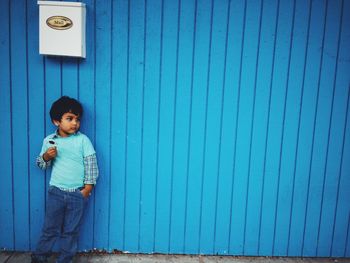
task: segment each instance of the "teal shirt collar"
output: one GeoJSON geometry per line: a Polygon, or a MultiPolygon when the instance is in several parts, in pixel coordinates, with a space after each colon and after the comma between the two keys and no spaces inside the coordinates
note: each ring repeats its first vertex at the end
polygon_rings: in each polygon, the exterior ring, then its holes
{"type": "MultiPolygon", "coordinates": [[[[57,128],[51,139],[62,138],[63,138],[63,137],[59,135],[58,130],[57,128]]],[[[77,132],[73,134],[68,136],[68,137],[75,136],[81,133],[78,131],[77,132]]]]}

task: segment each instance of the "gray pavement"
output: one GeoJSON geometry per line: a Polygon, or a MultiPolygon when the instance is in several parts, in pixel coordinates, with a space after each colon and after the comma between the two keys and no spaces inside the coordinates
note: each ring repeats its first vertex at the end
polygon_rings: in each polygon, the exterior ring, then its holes
{"type": "MultiPolygon", "coordinates": [[[[274,257],[245,257],[223,256],[206,256],[200,255],[196,256],[186,255],[167,255],[155,254],[151,255],[139,254],[99,254],[88,253],[77,255],[72,263],[103,263],[107,262],[116,263],[232,263],[305,263],[350,263],[350,258],[296,258],[274,257]]],[[[31,263],[30,253],[11,252],[0,252],[0,263],[31,263]]],[[[49,263],[55,263],[55,256],[51,256],[49,263]]]]}

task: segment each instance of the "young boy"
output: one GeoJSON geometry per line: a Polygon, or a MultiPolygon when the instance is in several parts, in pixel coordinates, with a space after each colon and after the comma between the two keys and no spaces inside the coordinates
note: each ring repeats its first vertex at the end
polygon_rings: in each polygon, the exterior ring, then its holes
{"type": "Polygon", "coordinates": [[[51,250],[56,240],[60,237],[60,254],[57,260],[58,263],[62,263],[71,262],[77,251],[77,245],[80,228],[86,203],[98,176],[98,169],[97,165],[96,154],[92,144],[87,136],[79,132],[80,122],[83,112],[82,106],[77,100],[64,96],[52,104],[50,112],[50,116],[53,124],[57,126],[56,132],[48,136],[44,139],[42,149],[36,163],[42,170],[52,166],[51,176],[49,185],[46,214],[41,236],[38,243],[36,250],[32,255],[32,262],[47,262],[48,257],[51,255],[51,250]]]}

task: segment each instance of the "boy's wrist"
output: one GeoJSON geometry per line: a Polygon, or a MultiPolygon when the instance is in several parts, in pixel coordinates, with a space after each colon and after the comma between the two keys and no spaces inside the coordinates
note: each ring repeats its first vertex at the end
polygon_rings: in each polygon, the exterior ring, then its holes
{"type": "Polygon", "coordinates": [[[47,157],[45,152],[42,156],[42,159],[46,162],[50,161],[47,157]]]}

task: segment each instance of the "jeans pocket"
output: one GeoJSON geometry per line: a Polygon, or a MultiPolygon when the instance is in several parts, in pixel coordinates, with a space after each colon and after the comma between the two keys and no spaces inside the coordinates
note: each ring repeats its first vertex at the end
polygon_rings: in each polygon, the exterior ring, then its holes
{"type": "Polygon", "coordinates": [[[85,200],[89,199],[87,198],[89,197],[85,197],[81,191],[81,189],[77,189],[76,192],[79,196],[85,200]]]}

